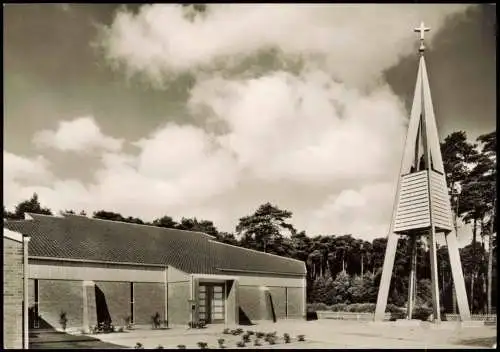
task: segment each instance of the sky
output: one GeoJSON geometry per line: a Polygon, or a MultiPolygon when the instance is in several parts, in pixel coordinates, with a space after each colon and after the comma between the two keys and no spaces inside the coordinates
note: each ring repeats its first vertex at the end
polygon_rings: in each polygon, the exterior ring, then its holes
{"type": "MultiPolygon", "coordinates": [[[[412,31],[423,20],[432,30],[426,34],[426,60],[440,138],[463,129],[471,140],[496,129],[496,9],[494,5],[414,4],[229,4],[209,5],[203,14],[175,4],[131,5],[102,4],[4,4],[4,205],[9,209],[38,192],[41,203],[56,212],[66,209],[90,212],[103,209],[149,221],[167,214],[177,220],[184,216],[212,220],[220,231],[233,232],[239,218],[252,213],[266,201],[293,212],[292,224],[311,235],[349,234],[367,240],[387,236],[418,64],[418,35],[412,31]]],[[[462,225],[458,235],[462,245],[470,240],[470,227],[462,225]]]]}

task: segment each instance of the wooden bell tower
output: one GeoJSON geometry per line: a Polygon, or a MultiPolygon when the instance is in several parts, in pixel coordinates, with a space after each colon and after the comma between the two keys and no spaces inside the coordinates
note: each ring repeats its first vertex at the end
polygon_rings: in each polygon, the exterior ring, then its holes
{"type": "Polygon", "coordinates": [[[411,266],[409,281],[407,318],[411,319],[416,290],[416,241],[418,237],[426,236],[430,252],[433,310],[434,322],[440,322],[440,303],[438,281],[438,272],[436,244],[436,233],[444,233],[447,244],[454,285],[461,321],[470,321],[470,316],[456,233],[453,225],[451,207],[441,153],[424,56],[424,33],[430,30],[421,23],[420,27],[415,28],[415,32],[420,32],[419,65],[417,79],[402,163],[386,250],[376,306],[375,320],[382,321],[384,317],[398,240],[401,235],[408,236],[410,240],[411,266]]]}

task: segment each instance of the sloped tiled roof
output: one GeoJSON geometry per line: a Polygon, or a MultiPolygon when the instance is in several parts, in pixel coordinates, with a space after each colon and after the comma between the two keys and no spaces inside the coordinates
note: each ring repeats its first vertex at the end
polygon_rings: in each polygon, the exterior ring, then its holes
{"type": "Polygon", "coordinates": [[[4,221],[4,228],[30,236],[29,257],[44,257],[62,259],[71,259],[125,263],[169,265],[188,273],[207,274],[222,274],[228,271],[247,271],[277,273],[297,275],[304,275],[306,271],[304,262],[220,243],[203,233],[90,218],[76,215],[67,215],[60,217],[35,214],[29,214],[34,220],[4,221]]]}

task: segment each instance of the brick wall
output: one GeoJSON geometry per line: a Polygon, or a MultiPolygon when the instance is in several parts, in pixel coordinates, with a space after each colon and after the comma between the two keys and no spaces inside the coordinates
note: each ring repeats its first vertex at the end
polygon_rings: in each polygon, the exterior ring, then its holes
{"type": "Polygon", "coordinates": [[[162,320],[166,319],[165,316],[165,291],[164,284],[156,283],[134,283],[134,322],[139,325],[146,324],[151,324],[151,317],[157,312],[159,313],[162,320]]]}
{"type": "Polygon", "coordinates": [[[288,318],[303,318],[304,299],[303,294],[303,288],[292,288],[287,288],[288,306],[287,311],[288,309],[288,318]]]}
{"type": "Polygon", "coordinates": [[[244,286],[240,285],[238,291],[238,302],[240,307],[246,315],[250,320],[258,320],[262,319],[262,303],[260,300],[262,296],[261,289],[257,286],[244,286]]]}
{"type": "Polygon", "coordinates": [[[283,287],[269,287],[269,291],[271,294],[274,307],[275,313],[277,319],[281,319],[286,318],[286,297],[285,288],[283,287]]]}
{"type": "Polygon", "coordinates": [[[190,319],[190,307],[188,301],[190,297],[189,286],[189,282],[176,282],[174,283],[168,283],[168,316],[169,324],[187,324],[190,319]]]}
{"type": "Polygon", "coordinates": [[[60,321],[60,312],[66,312],[67,324],[67,328],[81,328],[83,325],[83,288],[82,281],[56,280],[39,280],[39,314],[42,320],[40,325],[44,326],[45,322],[54,328],[62,328],[60,321]]]}
{"type": "Polygon", "coordinates": [[[3,279],[4,289],[3,293],[4,297],[4,325],[3,337],[4,339],[4,348],[22,348],[23,322],[23,243],[4,237],[3,254],[4,266],[3,279]]]}
{"type": "Polygon", "coordinates": [[[124,319],[130,315],[130,282],[120,282],[100,281],[96,281],[95,284],[103,293],[105,298],[108,310],[112,320],[112,324],[118,326],[124,324],[124,319]]]}

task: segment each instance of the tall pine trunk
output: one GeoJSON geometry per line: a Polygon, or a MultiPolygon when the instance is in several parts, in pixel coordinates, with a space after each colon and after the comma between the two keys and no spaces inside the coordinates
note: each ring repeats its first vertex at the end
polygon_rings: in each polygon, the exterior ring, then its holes
{"type": "Polygon", "coordinates": [[[473,261],[471,277],[471,289],[470,293],[471,297],[470,308],[472,314],[474,311],[474,288],[476,273],[476,250],[477,228],[477,218],[474,218],[473,225],[473,241],[472,245],[473,247],[473,261]]]}
{"type": "Polygon", "coordinates": [[[495,204],[495,191],[494,194],[492,208],[492,215],[490,221],[489,237],[488,248],[488,267],[487,271],[488,281],[487,298],[488,314],[492,314],[492,275],[493,253],[493,240],[494,224],[494,220],[496,215],[495,204]]]}

